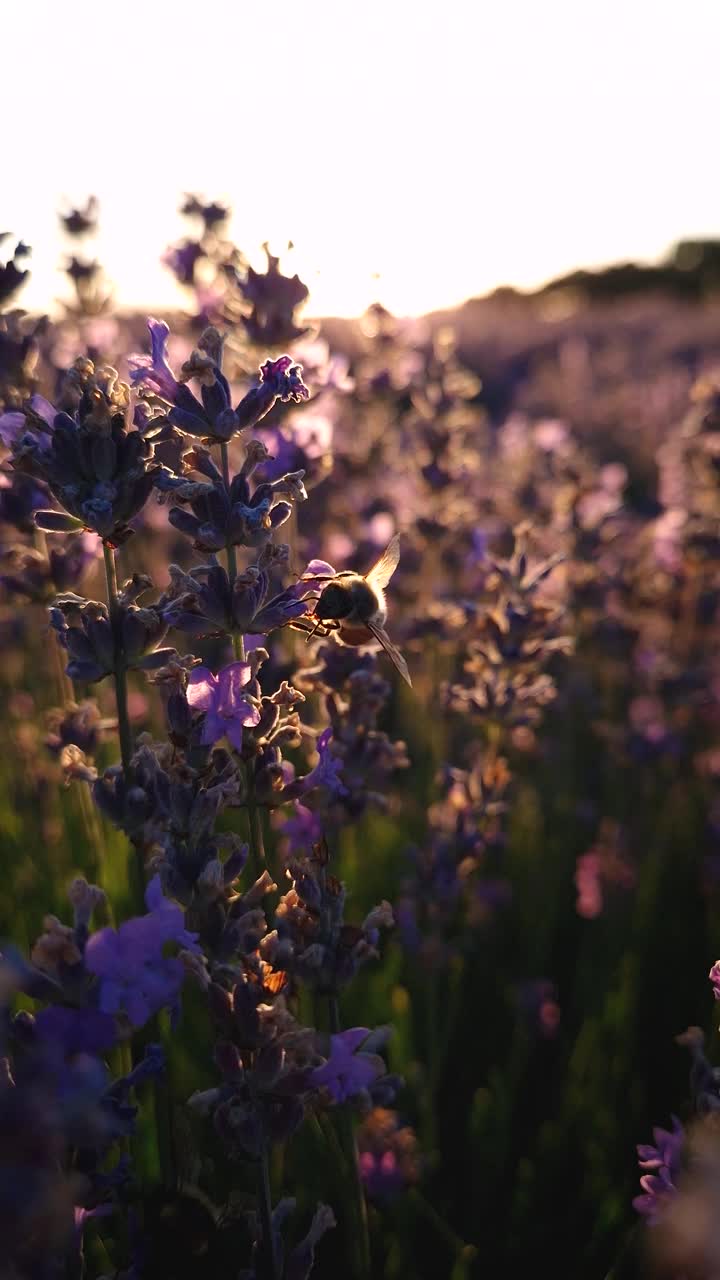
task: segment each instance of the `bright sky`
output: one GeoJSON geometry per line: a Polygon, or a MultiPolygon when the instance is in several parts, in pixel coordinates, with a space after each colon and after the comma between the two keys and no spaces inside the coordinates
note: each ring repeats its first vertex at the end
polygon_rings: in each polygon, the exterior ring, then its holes
{"type": "Polygon", "coordinates": [[[62,250],[54,213],[62,196],[79,203],[92,191],[100,198],[102,230],[97,251],[116,283],[119,304],[162,306],[178,299],[158,256],[183,230],[176,208],[185,190],[233,203],[235,240],[251,257],[266,238],[277,252],[291,238],[297,249],[284,263],[311,286],[311,313],[353,315],[377,298],[401,315],[453,304],[502,283],[531,286],[567,269],[627,258],[657,259],[679,237],[720,235],[720,182],[718,162],[720,7],[716,0],[308,0],[298,3],[239,0],[0,0],[3,130],[0,172],[0,223],[32,243],[34,278],[22,302],[45,309],[63,287],[55,270],[62,250]]]}

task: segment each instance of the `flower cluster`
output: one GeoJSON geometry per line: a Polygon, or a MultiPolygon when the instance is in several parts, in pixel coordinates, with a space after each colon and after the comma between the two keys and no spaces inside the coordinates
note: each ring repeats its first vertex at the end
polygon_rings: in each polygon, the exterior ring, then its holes
{"type": "Polygon", "coordinates": [[[128,538],[132,531],[128,523],[139,513],[152,491],[154,474],[161,468],[153,459],[153,444],[144,434],[128,426],[129,390],[111,367],[96,369],[92,361],[79,357],[66,380],[62,399],[74,404],[74,412],[58,411],[45,400],[35,400],[23,414],[5,415],[6,434],[8,417],[21,419],[13,423],[12,464],[16,470],[45,484],[64,510],[35,512],[38,527],[63,533],[89,528],[105,542],[117,546],[128,538]]]}
{"type": "Polygon", "coordinates": [[[168,363],[167,346],[169,327],[164,322],[151,319],[148,323],[151,340],[151,355],[134,355],[130,357],[132,384],[152,400],[169,405],[167,416],[170,423],[185,435],[193,436],[210,443],[226,443],[238,432],[253,427],[270,411],[277,400],[297,402],[308,398],[309,393],[302,381],[302,370],[287,354],[265,362],[260,369],[260,379],[233,408],[229,382],[221,370],[222,340],[217,330],[211,327],[205,331],[177,378],[168,363]],[[200,387],[200,398],[194,395],[187,384],[194,379],[200,387]]]}
{"type": "Polygon", "coordinates": [[[126,668],[149,670],[164,664],[175,651],[169,648],[157,648],[167,633],[167,626],[160,612],[154,606],[142,607],[135,601],[153,585],[145,575],[136,575],[126,583],[116,599],[115,616],[111,619],[108,607],[102,603],[86,599],[71,592],[62,593],[56,597],[50,611],[51,624],[69,658],[67,672],[72,679],[91,683],[101,680],[115,671],[119,654],[126,668]]]}
{"type": "Polygon", "coordinates": [[[314,846],[311,853],[295,855],[288,860],[286,870],[291,887],[281,898],[275,910],[275,929],[264,938],[261,947],[262,954],[273,966],[299,979],[301,983],[322,994],[337,996],[365,961],[378,958],[378,945],[381,928],[392,928],[394,921],[391,905],[385,901],[371,911],[359,925],[350,925],[345,920],[346,887],[328,872],[330,857],[326,842],[314,846]]]}

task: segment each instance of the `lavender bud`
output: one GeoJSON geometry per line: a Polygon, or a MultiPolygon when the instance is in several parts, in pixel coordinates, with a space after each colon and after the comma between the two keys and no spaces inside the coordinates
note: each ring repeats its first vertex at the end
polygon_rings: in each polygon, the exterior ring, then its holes
{"type": "Polygon", "coordinates": [[[75,927],[87,928],[93,912],[96,906],[105,901],[105,892],[97,886],[91,885],[82,877],[77,877],[71,884],[67,894],[74,911],[74,917],[75,927]]]}

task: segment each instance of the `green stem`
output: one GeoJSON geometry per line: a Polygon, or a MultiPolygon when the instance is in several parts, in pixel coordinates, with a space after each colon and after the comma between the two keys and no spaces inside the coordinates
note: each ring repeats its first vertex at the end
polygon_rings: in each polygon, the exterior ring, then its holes
{"type": "Polygon", "coordinates": [[[270,1183],[269,1163],[267,1150],[264,1146],[258,1165],[258,1193],[259,1211],[262,1236],[260,1254],[260,1275],[263,1280],[279,1280],[274,1237],[272,1226],[272,1199],[270,1183]]]}
{"type": "MultiPolygon", "coordinates": [[[[235,546],[228,543],[226,547],[228,576],[232,593],[233,584],[237,575],[237,563],[235,546]]],[[[230,489],[230,476],[228,447],[227,443],[222,443],[220,447],[223,477],[228,494],[230,489]]],[[[233,632],[232,638],[234,654],[237,661],[245,661],[244,640],[242,634],[233,632]]]]}
{"type": "Polygon", "coordinates": [[[434,1227],[437,1232],[458,1255],[466,1262],[472,1261],[476,1254],[475,1247],[466,1243],[462,1238],[457,1235],[426,1198],[418,1189],[413,1187],[408,1191],[408,1198],[419,1212],[423,1214],[434,1227]]]}
{"type": "MultiPolygon", "coordinates": [[[[262,1237],[260,1272],[263,1280],[279,1280],[272,1223],[272,1203],[268,1154],[264,1147],[258,1165],[258,1198],[262,1237]]],[[[260,876],[265,867],[265,858],[262,828],[255,798],[254,785],[249,767],[245,770],[248,793],[247,805],[248,811],[251,855],[256,876],[260,876]]],[[[237,560],[234,544],[226,543],[226,549],[228,577],[231,593],[237,574],[237,560]]],[[[230,475],[228,449],[227,443],[221,443],[220,448],[223,478],[228,492],[230,488],[230,475]]],[[[245,661],[244,637],[239,632],[233,632],[232,639],[235,661],[245,661]]]]}
{"type": "MultiPolygon", "coordinates": [[[[120,750],[125,786],[129,786],[131,778],[132,739],[128,711],[127,667],[122,634],[122,619],[118,596],[118,585],[114,549],[103,541],[103,548],[107,588],[108,605],[114,640],[114,676],[120,750]]],[[[145,860],[142,846],[131,840],[134,853],[134,867],[130,868],[128,878],[133,894],[142,909],[145,889],[145,860]]]]}
{"type": "Polygon", "coordinates": [[[122,637],[121,620],[118,599],[118,587],[114,548],[103,542],[103,548],[107,588],[108,603],[114,641],[114,671],[119,737],[123,770],[127,781],[129,774],[132,746],[127,704],[127,672],[122,637]]]}
{"type": "MultiPolygon", "coordinates": [[[[371,1273],[371,1260],[366,1201],[360,1171],[357,1145],[352,1115],[346,1104],[339,1106],[334,1112],[339,1142],[344,1155],[347,1171],[347,1198],[349,1213],[352,1256],[355,1280],[369,1280],[371,1273]]],[[[332,993],[328,998],[329,1019],[331,1034],[336,1035],[342,1032],[338,996],[332,993]]]]}
{"type": "Polygon", "coordinates": [[[260,814],[256,801],[254,779],[252,772],[255,763],[251,761],[247,766],[245,772],[247,791],[247,805],[249,828],[249,839],[253,873],[256,879],[260,877],[266,868],[266,859],[262,826],[260,814]]]}
{"type": "MultiPolygon", "coordinates": [[[[114,548],[103,542],[108,604],[114,643],[114,674],[120,748],[125,787],[129,786],[131,779],[132,738],[127,705],[127,668],[122,635],[122,617],[118,596],[118,584],[114,548]]],[[[171,1101],[167,1087],[156,1080],[153,1087],[155,1108],[155,1133],[165,1184],[172,1187],[175,1183],[171,1101]]],[[[128,870],[128,881],[132,895],[140,911],[144,909],[145,878],[145,859],[142,842],[130,839],[133,853],[128,870]]],[[[123,1047],[125,1058],[123,1065],[126,1073],[132,1068],[133,1052],[129,1044],[123,1047]]],[[[135,1043],[135,1061],[138,1061],[148,1038],[144,1032],[135,1043]]]]}
{"type": "MultiPolygon", "coordinates": [[[[94,850],[95,860],[92,873],[98,882],[102,884],[103,874],[103,849],[104,841],[97,813],[86,785],[82,784],[73,790],[77,798],[82,822],[87,836],[89,849],[94,850]]],[[[66,671],[61,650],[57,643],[52,642],[51,648],[60,705],[64,710],[67,704],[75,702],[75,691],[73,683],[66,671]]],[[[47,561],[49,554],[45,532],[36,527],[32,536],[35,547],[47,561]]],[[[112,908],[108,898],[106,905],[110,924],[114,923],[112,916],[112,908]]]]}

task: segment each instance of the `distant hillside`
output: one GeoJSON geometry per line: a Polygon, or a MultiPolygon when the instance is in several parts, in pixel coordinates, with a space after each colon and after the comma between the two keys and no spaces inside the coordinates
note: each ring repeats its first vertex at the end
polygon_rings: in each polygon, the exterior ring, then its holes
{"type": "Polygon", "coordinates": [[[665,295],[688,301],[701,301],[720,294],[720,239],[680,241],[671,251],[668,256],[657,265],[641,265],[631,262],[615,264],[596,270],[580,269],[552,280],[534,292],[523,294],[513,289],[498,289],[490,297],[515,295],[529,297],[546,298],[559,293],[573,294],[581,301],[612,301],[626,296],[652,293],[665,295]]]}
{"type": "MultiPolygon", "coordinates": [[[[449,323],[467,333],[494,323],[498,316],[518,318],[530,310],[537,318],[559,319],[585,309],[592,304],[614,304],[632,300],[689,303],[720,302],[720,238],[679,241],[659,264],[620,263],[597,269],[580,269],[553,279],[534,291],[525,291],[509,286],[500,287],[488,294],[472,298],[457,308],[433,312],[425,318],[432,328],[449,323]]],[[[328,317],[321,321],[323,331],[333,345],[352,354],[361,346],[357,320],[328,317]]]]}

